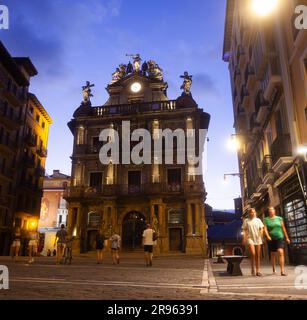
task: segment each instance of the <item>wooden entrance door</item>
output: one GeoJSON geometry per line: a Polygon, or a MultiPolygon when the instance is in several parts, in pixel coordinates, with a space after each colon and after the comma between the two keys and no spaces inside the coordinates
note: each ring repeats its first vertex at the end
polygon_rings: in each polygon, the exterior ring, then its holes
{"type": "Polygon", "coordinates": [[[182,251],[183,249],[182,230],[181,228],[173,228],[169,229],[169,245],[170,251],[182,251]]]}

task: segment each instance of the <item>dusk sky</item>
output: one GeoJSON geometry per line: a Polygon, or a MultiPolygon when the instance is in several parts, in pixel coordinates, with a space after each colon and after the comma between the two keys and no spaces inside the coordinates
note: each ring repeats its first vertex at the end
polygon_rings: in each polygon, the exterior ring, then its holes
{"type": "Polygon", "coordinates": [[[208,196],[207,203],[215,208],[226,209],[233,209],[233,198],[240,194],[238,177],[230,178],[229,184],[223,186],[223,173],[238,173],[237,156],[227,149],[227,140],[233,131],[233,120],[230,84],[227,64],[222,61],[222,51],[226,0],[157,0],[153,1],[135,0],[91,0],[87,1],[75,0],[27,0],[4,0],[0,3],[7,5],[10,11],[10,27],[8,31],[0,30],[0,38],[13,56],[29,56],[37,68],[39,73],[31,82],[30,92],[35,93],[53,119],[54,124],[50,128],[47,164],[47,172],[51,173],[54,168],[70,175],[73,138],[66,124],[82,100],[81,86],[88,80],[96,84],[93,92],[92,105],[101,105],[105,103],[108,96],[105,88],[111,79],[111,75],[120,63],[127,63],[126,53],[140,53],[143,60],[154,59],[164,71],[164,78],[169,84],[168,97],[175,100],[181,93],[180,86],[183,80],[179,77],[186,70],[194,76],[192,90],[193,96],[201,108],[212,115],[209,133],[210,140],[207,151],[207,159],[208,167],[204,175],[208,196]]]}

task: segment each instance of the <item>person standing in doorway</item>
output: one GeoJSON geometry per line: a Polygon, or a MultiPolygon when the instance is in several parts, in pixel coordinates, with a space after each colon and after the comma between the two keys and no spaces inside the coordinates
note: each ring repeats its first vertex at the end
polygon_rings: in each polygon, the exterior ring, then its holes
{"type": "Polygon", "coordinates": [[[251,275],[262,276],[260,269],[260,263],[261,247],[263,243],[263,234],[264,226],[261,220],[257,216],[256,210],[252,207],[249,211],[249,217],[244,220],[243,227],[243,245],[247,245],[250,251],[251,257],[251,275]]]}
{"type": "Polygon", "coordinates": [[[153,255],[154,237],[155,231],[152,229],[150,224],[147,224],[147,227],[145,231],[144,229],[143,236],[143,241],[145,257],[146,267],[150,266],[151,268],[152,264],[153,255]]]}
{"type": "Polygon", "coordinates": [[[100,264],[102,262],[103,258],[103,253],[105,237],[101,230],[99,230],[96,236],[96,242],[97,260],[97,264],[100,264]]]}
{"type": "Polygon", "coordinates": [[[13,235],[13,240],[11,248],[11,252],[12,258],[16,263],[19,255],[19,254],[21,243],[21,234],[20,229],[21,228],[17,227],[13,235]]]}
{"type": "Polygon", "coordinates": [[[268,210],[269,216],[264,219],[264,230],[266,237],[268,241],[268,245],[270,254],[273,271],[273,274],[276,274],[276,257],[278,253],[281,272],[281,276],[286,276],[285,269],[284,241],[284,238],[289,245],[290,241],[285,227],[284,222],[282,217],[276,215],[276,211],[274,207],[269,207],[268,210]]]}
{"type": "Polygon", "coordinates": [[[121,237],[114,231],[110,239],[109,238],[111,249],[111,251],[113,263],[115,266],[115,264],[119,264],[120,262],[119,252],[121,247],[121,237]]]}
{"type": "Polygon", "coordinates": [[[37,255],[38,251],[39,233],[35,230],[33,230],[29,232],[29,241],[28,245],[29,255],[29,264],[35,263],[34,262],[34,256],[37,255]]]}
{"type": "Polygon", "coordinates": [[[68,234],[67,235],[67,231],[65,229],[65,225],[63,224],[62,223],[61,228],[56,234],[54,245],[54,247],[57,246],[56,255],[56,263],[59,264],[60,264],[61,261],[63,261],[64,252],[68,234]]]}

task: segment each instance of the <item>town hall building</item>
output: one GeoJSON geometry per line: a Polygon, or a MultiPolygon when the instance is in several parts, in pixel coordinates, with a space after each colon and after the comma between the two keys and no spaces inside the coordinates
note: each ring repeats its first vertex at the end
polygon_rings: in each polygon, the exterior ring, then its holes
{"type": "MultiPolygon", "coordinates": [[[[142,248],[142,233],[149,222],[159,235],[155,248],[156,253],[178,252],[207,254],[207,228],[205,220],[205,208],[206,192],[202,174],[196,173],[196,164],[191,165],[189,161],[177,161],[176,154],[178,149],[182,149],[182,145],[176,137],[171,148],[163,141],[161,154],[163,158],[168,149],[174,150],[174,160],[172,164],[158,162],[153,151],[151,155],[152,163],[116,163],[111,160],[103,164],[101,160],[101,150],[112,138],[107,141],[101,141],[101,130],[108,129],[112,132],[118,132],[120,150],[118,158],[123,159],[123,137],[129,137],[135,129],[145,129],[151,133],[152,142],[159,138],[161,131],[167,129],[174,131],[180,129],[186,133],[195,131],[195,154],[202,153],[205,139],[199,139],[199,135],[207,132],[211,116],[198,107],[191,94],[192,77],[186,71],[183,76],[182,94],[175,100],[170,100],[167,95],[168,84],[164,81],[162,69],[153,60],[143,62],[139,54],[132,56],[133,62],[126,65],[120,65],[112,76],[112,80],[107,88],[109,100],[101,106],[91,106],[92,86],[88,81],[83,88],[83,101],[74,113],[73,118],[68,125],[74,137],[71,183],[64,196],[69,203],[68,224],[69,232],[76,237],[75,246],[81,253],[93,250],[95,246],[95,238],[99,229],[108,237],[115,231],[121,236],[123,250],[136,250],[142,248]],[[130,132],[123,132],[123,122],[130,122],[130,132]]],[[[129,150],[133,150],[139,142],[130,141],[129,150]]],[[[188,155],[184,150],[185,159],[188,155]]],[[[146,152],[140,149],[140,154],[146,152]]],[[[154,142],[150,148],[154,149],[154,142]]]]}

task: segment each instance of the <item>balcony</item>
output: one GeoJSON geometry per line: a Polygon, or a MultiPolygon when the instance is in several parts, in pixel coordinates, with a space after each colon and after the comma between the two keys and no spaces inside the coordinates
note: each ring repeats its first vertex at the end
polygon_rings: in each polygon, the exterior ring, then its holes
{"type": "Polygon", "coordinates": [[[30,147],[35,147],[36,145],[36,139],[35,135],[31,134],[27,134],[24,140],[26,144],[30,147]]]}
{"type": "Polygon", "coordinates": [[[47,153],[48,155],[47,149],[42,146],[41,146],[37,148],[37,153],[40,157],[45,158],[47,157],[47,153]]]}
{"type": "Polygon", "coordinates": [[[0,136],[0,149],[3,150],[4,153],[8,153],[8,152],[12,153],[16,153],[17,147],[17,143],[14,141],[3,136],[0,136]]]}
{"type": "Polygon", "coordinates": [[[268,185],[273,183],[275,179],[275,175],[272,166],[273,168],[272,160],[271,156],[267,155],[265,155],[263,160],[262,163],[262,172],[263,184],[268,185]]]}
{"type": "Polygon", "coordinates": [[[241,76],[241,72],[239,67],[237,66],[236,65],[234,72],[234,84],[238,86],[240,84],[241,76]]]}
{"type": "Polygon", "coordinates": [[[0,104],[0,119],[9,129],[14,130],[18,129],[22,123],[22,119],[13,109],[9,109],[6,105],[2,104],[1,106],[0,104]]]}
{"type": "Polygon", "coordinates": [[[139,196],[161,194],[161,193],[170,195],[174,194],[193,193],[200,193],[204,192],[204,183],[186,182],[182,184],[178,183],[169,184],[165,183],[151,183],[139,185],[128,185],[124,184],[118,185],[104,185],[100,187],[70,187],[65,190],[64,194],[64,198],[75,199],[88,199],[100,197],[135,196],[139,196]]]}
{"type": "Polygon", "coordinates": [[[92,107],[92,115],[98,117],[106,116],[111,115],[129,115],[133,114],[151,112],[171,111],[181,108],[177,106],[177,100],[170,100],[168,101],[162,101],[147,103],[138,103],[122,105],[114,105],[98,107],[92,107]]]}
{"type": "Polygon", "coordinates": [[[263,92],[264,98],[268,101],[270,101],[274,88],[275,88],[282,84],[281,72],[280,69],[278,56],[277,56],[270,58],[264,73],[263,79],[261,81],[261,85],[263,92]]]}
{"type": "Polygon", "coordinates": [[[41,193],[42,195],[42,189],[41,187],[34,184],[33,182],[24,180],[22,179],[19,184],[21,187],[36,193],[41,193]]]}
{"type": "Polygon", "coordinates": [[[237,63],[241,69],[243,67],[245,62],[246,62],[246,56],[244,47],[241,45],[239,45],[237,49],[237,54],[236,59],[237,57],[237,63]]]}
{"type": "Polygon", "coordinates": [[[269,113],[270,107],[270,105],[268,101],[264,98],[262,89],[257,94],[255,102],[255,106],[256,120],[258,123],[262,123],[266,118],[269,113]]]}
{"type": "Polygon", "coordinates": [[[240,97],[240,101],[241,103],[243,108],[247,108],[249,103],[250,97],[250,95],[248,90],[246,86],[247,85],[243,85],[241,90],[240,97]]]}
{"type": "Polygon", "coordinates": [[[249,63],[246,67],[245,72],[245,80],[246,86],[248,90],[252,90],[253,89],[256,82],[255,72],[254,67],[250,64],[249,63]]]}
{"type": "Polygon", "coordinates": [[[24,155],[21,161],[21,164],[24,165],[29,168],[35,168],[35,158],[34,156],[24,155]]]}
{"type": "Polygon", "coordinates": [[[20,91],[20,88],[19,88],[10,81],[9,80],[6,88],[3,92],[7,99],[11,104],[15,106],[19,106],[24,103],[25,103],[25,98],[24,94],[20,91]]]}
{"type": "Polygon", "coordinates": [[[282,173],[287,169],[290,167],[293,162],[292,151],[292,146],[291,141],[290,134],[286,134],[284,135],[276,138],[271,147],[271,152],[273,167],[274,172],[281,173],[282,173]]]}
{"type": "Polygon", "coordinates": [[[254,113],[251,115],[250,122],[250,130],[252,133],[253,134],[257,134],[258,132],[261,128],[259,122],[257,122],[256,115],[256,113],[254,113]]]}

